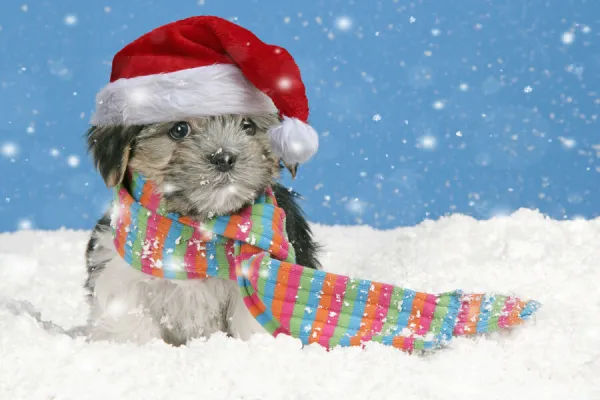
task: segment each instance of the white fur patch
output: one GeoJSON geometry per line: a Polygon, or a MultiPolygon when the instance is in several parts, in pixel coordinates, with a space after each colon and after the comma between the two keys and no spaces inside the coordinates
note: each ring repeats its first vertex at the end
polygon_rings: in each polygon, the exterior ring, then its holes
{"type": "Polygon", "coordinates": [[[179,281],[156,278],[131,268],[115,251],[110,231],[99,233],[97,238],[104,249],[94,255],[93,261],[110,259],[94,279],[94,288],[91,304],[90,339],[95,340],[111,340],[121,342],[131,341],[143,344],[153,339],[160,339],[162,326],[172,330],[179,339],[186,340],[199,337],[206,337],[218,331],[228,331],[232,336],[247,340],[254,333],[265,332],[261,325],[255,320],[245,306],[236,282],[218,278],[179,281]]]}
{"type": "Polygon", "coordinates": [[[284,120],[279,125],[272,127],[269,131],[269,138],[273,152],[281,158],[287,163],[291,165],[298,163],[300,164],[306,162],[317,152],[319,144],[318,134],[311,126],[296,118],[292,118],[284,117],[284,120]]]}
{"type": "Polygon", "coordinates": [[[96,111],[91,119],[91,124],[97,126],[148,124],[153,123],[174,121],[207,116],[229,114],[255,114],[276,113],[277,109],[269,97],[250,83],[235,65],[220,64],[166,73],[118,80],[107,85],[96,95],[96,111]]]}

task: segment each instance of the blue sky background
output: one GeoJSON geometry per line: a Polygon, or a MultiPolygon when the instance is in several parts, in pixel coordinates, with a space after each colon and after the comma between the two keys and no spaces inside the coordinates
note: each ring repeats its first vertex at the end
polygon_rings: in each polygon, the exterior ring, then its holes
{"type": "Polygon", "coordinates": [[[290,184],[305,196],[304,207],[311,221],[327,224],[367,224],[382,228],[417,224],[421,220],[459,212],[483,219],[523,207],[536,208],[556,219],[598,216],[600,193],[600,136],[598,118],[600,111],[600,3],[596,0],[537,0],[383,1],[181,0],[25,1],[2,0],[0,6],[0,232],[32,227],[42,229],[91,228],[111,198],[86,154],[83,139],[93,107],[95,93],[108,82],[112,57],[122,46],[157,26],[193,15],[215,15],[231,19],[256,33],[263,41],[286,47],[298,61],[308,92],[312,124],[321,134],[320,154],[301,168],[299,178],[290,184]]]}

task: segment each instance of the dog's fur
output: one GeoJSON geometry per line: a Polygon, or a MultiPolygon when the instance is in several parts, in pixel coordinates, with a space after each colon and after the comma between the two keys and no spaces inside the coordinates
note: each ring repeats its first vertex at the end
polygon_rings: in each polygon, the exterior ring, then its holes
{"type": "MultiPolygon", "coordinates": [[[[116,185],[123,179],[127,168],[138,171],[156,183],[167,203],[167,211],[189,216],[200,221],[214,216],[232,213],[249,204],[264,191],[268,184],[272,186],[279,205],[287,214],[286,227],[289,238],[296,251],[298,264],[313,268],[320,268],[316,257],[317,247],[308,224],[296,200],[297,195],[276,182],[281,168],[279,160],[272,154],[266,131],[280,120],[276,115],[249,116],[225,115],[183,121],[190,129],[190,133],[182,139],[174,139],[169,133],[179,122],[161,123],[144,126],[92,127],[88,133],[88,146],[97,168],[109,187],[116,185]],[[212,161],[219,153],[236,160],[231,170],[222,173],[212,161]]],[[[112,241],[109,211],[98,222],[88,243],[86,254],[88,276],[85,285],[91,307],[90,326],[90,338],[143,343],[158,337],[173,345],[181,345],[193,338],[208,336],[218,330],[243,339],[263,330],[244,305],[236,283],[218,278],[209,278],[204,280],[174,281],[151,277],[128,266],[115,251],[112,241]]]]}

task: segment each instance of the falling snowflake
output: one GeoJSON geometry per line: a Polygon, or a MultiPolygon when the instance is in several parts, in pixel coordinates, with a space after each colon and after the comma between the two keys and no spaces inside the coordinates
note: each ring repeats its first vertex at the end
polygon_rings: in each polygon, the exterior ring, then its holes
{"type": "Polygon", "coordinates": [[[12,158],[18,154],[19,150],[18,146],[14,143],[11,142],[7,142],[2,146],[1,151],[2,155],[6,157],[12,158]]]}
{"type": "Polygon", "coordinates": [[[18,223],[18,229],[21,230],[29,230],[33,228],[33,223],[31,220],[27,219],[21,219],[18,223]]]}
{"type": "Polygon", "coordinates": [[[575,39],[575,33],[571,31],[566,31],[568,32],[564,32],[561,37],[561,40],[563,44],[569,45],[573,43],[575,39]]]}
{"type": "Polygon", "coordinates": [[[60,155],[60,151],[59,150],[55,148],[51,148],[50,151],[49,150],[51,156],[56,158],[57,157],[60,155]]]}
{"type": "Polygon", "coordinates": [[[464,92],[468,91],[469,87],[470,86],[466,83],[461,83],[459,86],[459,90],[463,91],[464,92]]]}
{"type": "Polygon", "coordinates": [[[412,16],[409,18],[409,21],[411,24],[415,22],[416,22],[416,18],[412,16]]]}
{"type": "Polygon", "coordinates": [[[523,90],[523,92],[527,94],[527,93],[531,93],[533,90],[534,89],[530,86],[526,86],[523,90]]]}
{"type": "Polygon", "coordinates": [[[287,90],[291,88],[292,84],[292,80],[286,77],[282,77],[284,78],[279,79],[277,83],[278,86],[280,90],[287,90]]]}
{"type": "Polygon", "coordinates": [[[381,120],[382,118],[380,114],[375,114],[372,118],[373,121],[377,122],[381,120]]]}
{"type": "Polygon", "coordinates": [[[70,155],[67,160],[67,164],[71,167],[74,168],[79,166],[80,162],[80,160],[78,156],[74,155],[70,155]]]}
{"type": "Polygon", "coordinates": [[[432,150],[436,148],[437,146],[437,139],[435,136],[429,135],[425,135],[420,138],[419,137],[419,142],[417,146],[418,148],[422,148],[428,150],[432,150]]]}
{"type": "Polygon", "coordinates": [[[444,107],[445,109],[445,102],[442,100],[436,100],[432,105],[432,107],[436,110],[442,110],[444,107]]]}
{"type": "Polygon", "coordinates": [[[68,26],[73,26],[77,24],[78,20],[76,16],[77,15],[71,14],[64,16],[64,23],[68,26]]]}
{"type": "Polygon", "coordinates": [[[344,31],[348,31],[352,26],[352,21],[349,17],[345,16],[341,16],[341,17],[336,18],[335,25],[338,30],[344,31]]]}
{"type": "Polygon", "coordinates": [[[567,149],[571,149],[575,147],[577,143],[574,138],[567,138],[562,136],[558,137],[558,138],[563,146],[563,147],[567,149]]]}

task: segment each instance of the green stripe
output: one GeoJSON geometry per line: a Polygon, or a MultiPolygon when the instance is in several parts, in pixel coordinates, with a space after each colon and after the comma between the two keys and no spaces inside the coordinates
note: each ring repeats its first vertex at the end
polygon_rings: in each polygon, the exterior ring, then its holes
{"type": "Polygon", "coordinates": [[[141,270],[142,250],[146,235],[149,216],[148,210],[142,207],[138,213],[137,218],[137,230],[136,239],[133,245],[132,250],[132,267],[141,270]]]}
{"type": "Polygon", "coordinates": [[[296,337],[298,337],[302,329],[301,325],[308,300],[309,294],[310,292],[312,275],[309,269],[306,268],[302,269],[302,274],[299,281],[299,288],[297,293],[294,307],[292,317],[290,321],[290,332],[296,337]]]}
{"type": "Polygon", "coordinates": [[[433,318],[430,326],[429,331],[435,335],[439,335],[445,318],[449,310],[449,304],[453,294],[442,294],[438,299],[435,310],[433,314],[433,318]]]}
{"type": "Polygon", "coordinates": [[[357,298],[359,284],[359,280],[355,279],[350,279],[346,285],[344,297],[342,299],[342,305],[337,325],[330,341],[330,346],[334,347],[338,345],[343,335],[347,333],[347,330],[350,324],[350,319],[353,312],[356,296],[357,298]]]}
{"type": "MultiPolygon", "coordinates": [[[[184,266],[185,270],[184,262],[185,256],[189,242],[193,234],[194,230],[193,228],[189,226],[183,225],[180,235],[179,241],[176,245],[174,251],[172,255],[173,259],[180,265],[184,266]]],[[[183,279],[187,278],[187,272],[182,271],[185,276],[183,279]]]]}
{"type": "Polygon", "coordinates": [[[402,305],[404,293],[403,289],[399,287],[394,287],[391,296],[390,304],[385,318],[385,322],[383,326],[381,331],[382,335],[388,335],[393,334],[398,323],[398,318],[402,305]]]}
{"type": "Polygon", "coordinates": [[[264,229],[264,222],[263,218],[264,212],[264,206],[261,204],[255,204],[252,209],[252,213],[250,219],[252,222],[252,227],[249,235],[248,236],[248,243],[255,245],[259,242],[259,238],[263,235],[264,229]]]}
{"type": "Polygon", "coordinates": [[[499,295],[495,297],[495,301],[493,304],[489,320],[488,321],[488,331],[495,331],[499,329],[498,322],[507,297],[499,295]]]}
{"type": "MultiPolygon", "coordinates": [[[[225,279],[229,279],[229,270],[230,266],[226,254],[226,249],[225,244],[226,246],[227,238],[219,237],[216,247],[217,271],[217,276],[225,279]]],[[[230,267],[233,268],[233,266],[230,267]]]]}

